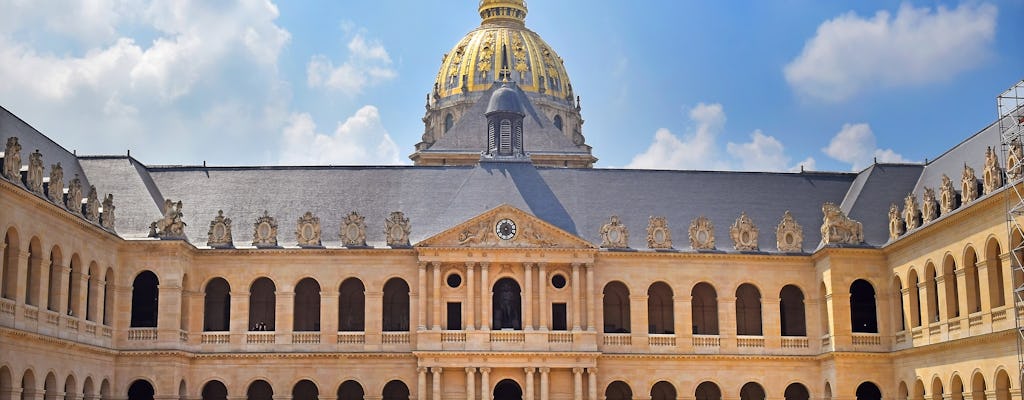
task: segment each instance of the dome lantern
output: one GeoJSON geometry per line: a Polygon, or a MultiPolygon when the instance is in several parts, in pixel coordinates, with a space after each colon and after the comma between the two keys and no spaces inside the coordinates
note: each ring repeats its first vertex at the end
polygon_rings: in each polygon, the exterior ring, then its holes
{"type": "Polygon", "coordinates": [[[480,0],[479,5],[479,13],[482,19],[482,24],[498,22],[513,22],[521,24],[525,24],[525,20],[527,12],[526,0],[480,0]]]}

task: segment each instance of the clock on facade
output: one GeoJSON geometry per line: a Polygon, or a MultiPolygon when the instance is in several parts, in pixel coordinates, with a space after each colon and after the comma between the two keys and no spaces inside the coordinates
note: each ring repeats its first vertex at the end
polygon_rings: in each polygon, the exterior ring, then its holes
{"type": "Polygon", "coordinates": [[[495,228],[495,232],[498,237],[504,240],[509,240],[513,238],[516,234],[517,229],[515,222],[510,219],[502,219],[497,222],[495,228]]]}

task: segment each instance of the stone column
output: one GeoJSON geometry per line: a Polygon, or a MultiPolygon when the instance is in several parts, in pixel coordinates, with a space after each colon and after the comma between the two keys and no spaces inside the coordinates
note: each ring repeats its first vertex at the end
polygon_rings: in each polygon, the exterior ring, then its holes
{"type": "Polygon", "coordinates": [[[722,298],[721,293],[718,298],[719,326],[719,336],[723,338],[733,338],[733,340],[722,340],[721,348],[731,350],[736,348],[736,342],[735,338],[737,335],[736,311],[735,306],[736,302],[736,298],[731,296],[722,298]]]}
{"type": "Polygon", "coordinates": [[[481,387],[480,400],[492,400],[493,396],[493,393],[490,386],[489,374],[491,370],[491,368],[484,367],[479,369],[481,373],[481,387]]]}
{"type": "Polygon", "coordinates": [[[1002,292],[1004,295],[1004,305],[1009,306],[1015,306],[1015,298],[1014,291],[1016,288],[1014,282],[1013,260],[1011,255],[1012,249],[1005,253],[1000,256],[1001,261],[1000,266],[1002,270],[1003,284],[1002,292]]]}
{"type": "Polygon", "coordinates": [[[441,325],[440,321],[441,317],[441,303],[440,305],[441,297],[441,264],[437,263],[430,263],[433,270],[432,287],[433,291],[432,293],[431,316],[432,322],[431,320],[432,330],[436,331],[441,330],[441,325]]]}
{"type": "Polygon", "coordinates": [[[491,317],[491,292],[489,278],[488,279],[490,263],[483,262],[485,263],[480,263],[481,267],[481,282],[480,286],[481,306],[481,329],[486,331],[490,329],[491,317]]]}
{"type": "MultiPolygon", "coordinates": [[[[29,263],[29,253],[26,251],[21,251],[15,255],[15,268],[17,271],[15,274],[15,288],[14,299],[17,304],[25,304],[26,297],[28,293],[27,279],[30,266],[29,263]]],[[[18,307],[19,311],[20,312],[21,307],[18,307]]]]}
{"type": "Polygon", "coordinates": [[[580,330],[581,324],[581,317],[582,311],[580,307],[580,275],[579,273],[580,263],[574,263],[571,265],[572,269],[572,296],[571,303],[572,311],[571,309],[572,317],[572,330],[576,331],[580,330]]]}
{"type": "Polygon", "coordinates": [[[464,312],[465,318],[465,327],[464,329],[468,331],[475,330],[475,322],[476,316],[474,299],[476,295],[474,283],[475,267],[475,263],[471,262],[467,262],[466,265],[466,307],[464,312]]]}
{"type": "Polygon", "coordinates": [[[524,368],[526,380],[526,387],[524,392],[523,400],[535,400],[534,379],[534,375],[536,371],[536,368],[530,367],[528,368],[524,368]]]}
{"type": "MultiPolygon", "coordinates": [[[[548,331],[548,326],[550,305],[548,303],[546,293],[548,289],[547,273],[546,268],[546,263],[538,263],[538,286],[539,304],[538,308],[539,314],[539,329],[542,331],[548,331]]],[[[545,378],[546,374],[542,376],[542,386],[545,378]]],[[[542,392],[542,400],[547,400],[544,396],[542,392]]]]}
{"type": "Polygon", "coordinates": [[[98,324],[102,324],[104,319],[105,311],[106,313],[104,299],[106,295],[106,282],[97,279],[94,284],[93,291],[92,300],[95,304],[93,307],[94,312],[92,320],[98,324]]]}
{"type": "Polygon", "coordinates": [[[903,300],[903,308],[900,312],[902,313],[904,320],[904,330],[910,331],[913,327],[913,316],[911,313],[911,291],[909,287],[901,288],[901,296],[903,300]]]}
{"type": "Polygon", "coordinates": [[[648,296],[646,292],[638,294],[633,294],[629,295],[630,303],[629,307],[630,311],[630,331],[634,337],[647,337],[650,333],[648,314],[648,296]]]}
{"type": "Polygon", "coordinates": [[[921,326],[926,327],[930,324],[935,322],[932,317],[932,313],[929,296],[928,295],[928,287],[927,280],[918,282],[916,290],[917,290],[918,302],[921,315],[921,326]]]}
{"type": "MultiPolygon", "coordinates": [[[[83,320],[85,316],[86,288],[88,275],[80,272],[82,271],[73,271],[69,276],[69,281],[70,285],[74,290],[69,291],[69,296],[73,296],[70,301],[71,308],[69,310],[71,316],[83,320]]],[[[161,303],[163,303],[164,296],[162,292],[160,294],[161,303]]]]}
{"type": "Polygon", "coordinates": [[[426,330],[426,271],[428,263],[420,262],[418,266],[418,279],[417,302],[417,311],[418,317],[417,330],[426,330]]]}
{"type": "Polygon", "coordinates": [[[988,260],[977,262],[978,276],[977,287],[980,294],[980,301],[981,311],[987,314],[991,312],[992,306],[991,297],[992,299],[990,273],[988,266],[988,260]]]}
{"type": "Polygon", "coordinates": [[[588,400],[598,400],[597,375],[597,367],[587,367],[588,377],[588,400]]]}
{"type": "MultiPolygon", "coordinates": [[[[533,324],[533,295],[532,274],[533,264],[529,263],[524,263],[524,294],[522,297],[523,308],[523,313],[522,317],[523,321],[523,327],[525,331],[531,331],[534,329],[533,324]]],[[[524,399],[527,400],[533,400],[531,399],[524,399]]]]}
{"type": "Polygon", "coordinates": [[[417,387],[417,400],[426,400],[427,393],[426,395],[427,384],[426,377],[428,369],[427,367],[418,367],[417,370],[418,374],[417,387]]]}
{"type": "Polygon", "coordinates": [[[38,272],[38,277],[34,283],[34,287],[29,290],[34,296],[34,305],[40,310],[46,310],[49,297],[48,289],[49,285],[49,277],[50,269],[48,263],[44,269],[42,257],[35,257],[35,259],[30,259],[30,268],[31,268],[38,272]]]}
{"type": "Polygon", "coordinates": [[[443,369],[440,367],[431,367],[430,370],[432,374],[432,391],[431,400],[442,400],[441,396],[442,392],[441,387],[442,375],[443,369]]]}
{"type": "Polygon", "coordinates": [[[57,303],[56,310],[62,315],[67,315],[70,292],[66,289],[70,287],[71,271],[70,266],[60,266],[60,275],[57,290],[57,303]]]}
{"type": "Polygon", "coordinates": [[[959,306],[962,313],[962,317],[967,317],[975,311],[969,307],[970,301],[968,296],[969,290],[966,271],[966,265],[964,265],[954,271],[955,278],[957,282],[958,298],[959,306]]]}
{"type": "Polygon", "coordinates": [[[596,304],[598,297],[595,287],[594,276],[594,265],[591,263],[584,264],[586,271],[586,312],[587,330],[592,332],[595,331],[596,317],[596,304]]]}
{"type": "Polygon", "coordinates": [[[543,367],[538,369],[541,373],[540,382],[540,400],[549,400],[549,378],[550,368],[543,367]]]}
{"type": "Polygon", "coordinates": [[[475,379],[476,367],[465,367],[466,375],[466,400],[475,400],[475,379]]]}
{"type": "Polygon", "coordinates": [[[583,400],[582,390],[582,378],[583,368],[576,367],[572,369],[573,375],[573,385],[574,391],[573,400],[583,400]]]}
{"type": "Polygon", "coordinates": [[[952,316],[948,307],[946,288],[946,276],[943,274],[937,276],[935,280],[936,282],[937,296],[938,298],[936,307],[938,307],[940,320],[944,321],[948,321],[952,316]]]}

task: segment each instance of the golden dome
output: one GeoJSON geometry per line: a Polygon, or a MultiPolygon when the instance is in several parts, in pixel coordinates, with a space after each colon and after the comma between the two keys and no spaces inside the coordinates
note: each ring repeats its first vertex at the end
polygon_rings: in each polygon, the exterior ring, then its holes
{"type": "Polygon", "coordinates": [[[444,55],[434,88],[434,97],[439,100],[450,96],[485,91],[491,88],[493,84],[504,80],[515,81],[521,89],[527,92],[543,94],[569,103],[573,100],[572,88],[562,60],[540,36],[525,27],[524,23],[527,10],[525,0],[480,0],[479,9],[482,20],[481,26],[470,32],[448,53],[444,55]]]}

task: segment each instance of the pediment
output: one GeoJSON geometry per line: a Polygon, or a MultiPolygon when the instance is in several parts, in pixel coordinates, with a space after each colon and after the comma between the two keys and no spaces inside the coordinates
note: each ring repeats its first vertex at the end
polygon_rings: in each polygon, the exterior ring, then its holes
{"type": "Polygon", "coordinates": [[[513,206],[503,204],[442,232],[416,243],[415,247],[452,248],[557,248],[596,249],[594,245],[580,238],[513,206]],[[503,229],[499,233],[499,223],[503,229]]]}

